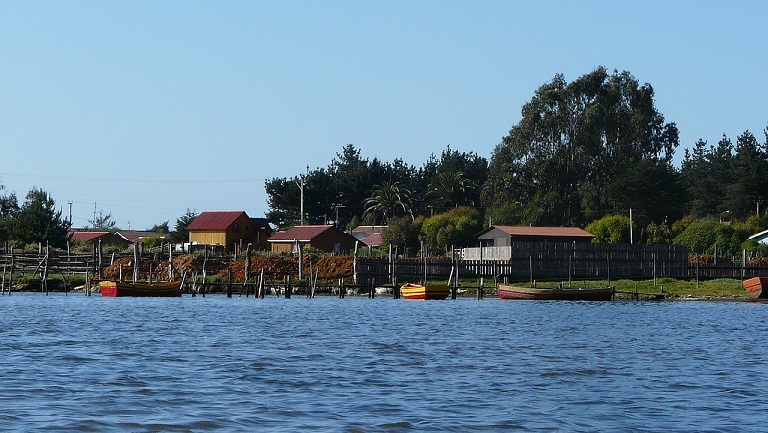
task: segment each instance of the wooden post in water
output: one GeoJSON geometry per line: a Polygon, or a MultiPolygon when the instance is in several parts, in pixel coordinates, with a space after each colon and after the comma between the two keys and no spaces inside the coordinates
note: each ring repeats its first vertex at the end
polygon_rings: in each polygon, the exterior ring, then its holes
{"type": "Polygon", "coordinates": [[[453,277],[455,266],[456,265],[452,265],[451,268],[449,277],[448,282],[451,292],[451,299],[456,301],[457,297],[457,288],[455,282],[453,281],[453,277]]]}
{"type": "Polygon", "coordinates": [[[11,248],[11,260],[9,276],[8,296],[10,296],[13,285],[13,276],[15,265],[15,259],[14,255],[13,248],[11,248]]]}
{"type": "Polygon", "coordinates": [[[292,296],[292,288],[290,279],[290,275],[287,275],[286,278],[285,297],[286,299],[290,299],[292,296]]]}
{"type": "Polygon", "coordinates": [[[49,246],[47,242],[45,249],[44,264],[44,266],[42,276],[42,285],[47,297],[49,292],[48,287],[47,280],[48,276],[49,246]]]}
{"type": "Polygon", "coordinates": [[[134,246],[134,250],[133,277],[133,283],[138,282],[139,278],[139,244],[135,242],[134,246]]]}
{"type": "MultiPolygon", "coordinates": [[[[244,269],[244,283],[245,287],[246,297],[248,297],[250,293],[250,287],[248,283],[250,280],[251,256],[251,243],[248,243],[246,247],[246,259],[244,269]]],[[[255,291],[254,294],[255,296],[255,291]]]]}
{"type": "Polygon", "coordinates": [[[173,270],[174,269],[173,262],[173,243],[169,241],[168,247],[169,245],[169,258],[168,275],[168,279],[169,281],[173,281],[175,276],[173,270]]]}
{"type": "Polygon", "coordinates": [[[480,300],[484,299],[484,278],[480,276],[478,287],[477,295],[477,299],[480,300]]]}
{"type": "Polygon", "coordinates": [[[227,291],[226,293],[228,298],[232,298],[232,267],[228,265],[228,276],[227,291]]]}
{"type": "Polygon", "coordinates": [[[208,253],[207,246],[208,245],[204,246],[204,258],[202,272],[202,279],[201,286],[200,290],[202,297],[205,297],[206,288],[205,283],[206,285],[206,266],[208,257],[208,253]]]}
{"type": "Polygon", "coordinates": [[[265,295],[264,292],[264,283],[265,285],[264,278],[264,270],[262,267],[260,274],[259,280],[258,297],[263,299],[265,295]]]}
{"type": "Polygon", "coordinates": [[[97,260],[98,265],[97,266],[99,278],[102,278],[102,271],[103,265],[102,258],[103,254],[102,253],[102,243],[101,239],[98,240],[97,255],[97,260]]]}
{"type": "Polygon", "coordinates": [[[3,266],[3,270],[2,281],[0,284],[0,295],[4,296],[5,294],[5,287],[6,273],[6,269],[7,263],[4,263],[3,266]]]}
{"type": "Polygon", "coordinates": [[[339,297],[340,299],[344,299],[346,290],[343,283],[343,278],[340,278],[339,281],[339,297]]]}

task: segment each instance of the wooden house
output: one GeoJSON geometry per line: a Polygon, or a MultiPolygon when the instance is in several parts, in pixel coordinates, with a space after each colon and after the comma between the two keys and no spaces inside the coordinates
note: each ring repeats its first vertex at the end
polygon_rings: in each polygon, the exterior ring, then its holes
{"type": "Polygon", "coordinates": [[[510,226],[494,225],[486,229],[477,235],[478,240],[482,246],[510,246],[514,242],[583,242],[590,243],[595,236],[582,229],[575,227],[547,227],[525,226],[510,226]]]}
{"type": "Polygon", "coordinates": [[[96,246],[100,244],[103,246],[110,245],[115,245],[121,247],[128,247],[131,243],[124,238],[108,231],[71,231],[71,241],[76,242],[90,243],[96,246]]]}
{"type": "Polygon", "coordinates": [[[289,253],[297,251],[297,248],[309,247],[316,248],[327,253],[341,254],[354,250],[355,244],[358,240],[353,236],[344,232],[333,225],[318,225],[314,226],[295,226],[288,230],[274,234],[267,240],[271,245],[272,251],[289,253]]]}
{"type": "Polygon", "coordinates": [[[266,247],[265,241],[271,232],[269,224],[263,219],[252,219],[243,211],[204,211],[185,228],[189,234],[189,244],[195,244],[222,246],[227,251],[234,251],[242,246],[243,248],[249,243],[260,245],[266,247]]]}

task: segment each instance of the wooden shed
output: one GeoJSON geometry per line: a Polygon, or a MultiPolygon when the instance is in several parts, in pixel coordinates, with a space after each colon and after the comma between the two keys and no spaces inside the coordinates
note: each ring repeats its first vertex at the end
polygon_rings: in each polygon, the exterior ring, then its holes
{"type": "Polygon", "coordinates": [[[328,253],[340,254],[348,252],[354,249],[357,239],[353,236],[342,231],[333,225],[317,225],[315,226],[295,226],[288,230],[275,234],[267,240],[271,245],[272,251],[289,253],[296,252],[297,247],[312,247],[328,253]]]}
{"type": "Polygon", "coordinates": [[[71,231],[71,241],[77,242],[92,243],[94,246],[100,243],[104,246],[109,245],[116,245],[122,247],[128,247],[131,243],[122,237],[108,231],[71,231]]]}
{"type": "Polygon", "coordinates": [[[511,226],[490,226],[476,236],[482,246],[510,246],[514,242],[544,242],[548,241],[565,242],[583,242],[590,243],[595,236],[582,229],[575,227],[511,226]]]}
{"type": "Polygon", "coordinates": [[[243,211],[204,211],[185,228],[189,233],[189,242],[207,245],[216,245],[223,246],[228,251],[233,251],[242,244],[243,245],[268,238],[271,231],[268,224],[262,224],[260,219],[252,219],[243,211]]]}

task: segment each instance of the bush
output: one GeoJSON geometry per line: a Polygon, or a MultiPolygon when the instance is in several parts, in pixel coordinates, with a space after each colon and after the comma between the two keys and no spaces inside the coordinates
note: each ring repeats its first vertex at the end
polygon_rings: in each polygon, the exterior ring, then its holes
{"type": "Polygon", "coordinates": [[[619,215],[609,215],[589,224],[584,230],[594,235],[592,243],[630,243],[630,238],[629,234],[630,228],[630,221],[627,216],[619,215]]]}

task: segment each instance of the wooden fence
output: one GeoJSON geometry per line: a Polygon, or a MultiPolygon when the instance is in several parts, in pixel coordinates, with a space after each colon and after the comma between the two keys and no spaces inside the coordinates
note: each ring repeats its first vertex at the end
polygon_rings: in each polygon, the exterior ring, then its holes
{"type": "Polygon", "coordinates": [[[768,266],[724,265],[703,265],[689,264],[688,251],[683,246],[660,244],[590,244],[549,242],[543,243],[519,242],[509,247],[488,247],[462,250],[462,257],[451,259],[357,259],[357,283],[378,285],[391,284],[395,285],[407,281],[444,281],[452,278],[483,278],[508,279],[514,281],[541,280],[553,280],[568,281],[574,280],[649,279],[667,277],[679,279],[749,278],[753,276],[768,275],[768,266]],[[484,257],[481,259],[467,259],[467,257],[484,257]]]}

